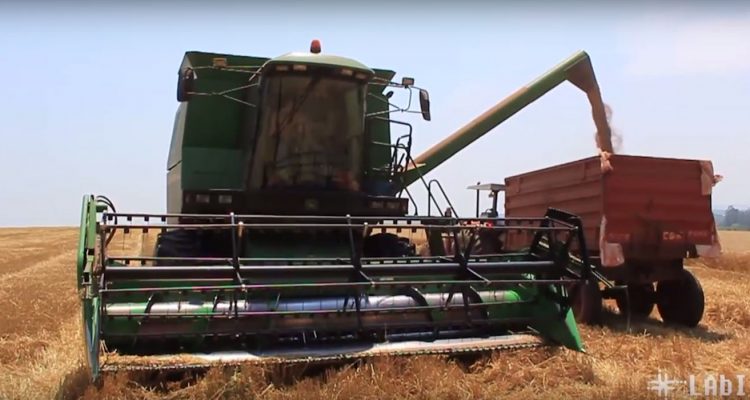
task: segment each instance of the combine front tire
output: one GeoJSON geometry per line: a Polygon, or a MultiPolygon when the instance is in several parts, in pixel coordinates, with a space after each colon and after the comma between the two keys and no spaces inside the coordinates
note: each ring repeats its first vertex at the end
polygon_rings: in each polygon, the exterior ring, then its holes
{"type": "Polygon", "coordinates": [[[366,237],[364,244],[364,257],[398,257],[415,256],[416,254],[415,246],[408,239],[389,233],[379,233],[366,237]]]}
{"type": "MultiPolygon", "coordinates": [[[[156,256],[160,258],[193,257],[200,257],[200,243],[197,237],[196,231],[184,229],[177,229],[161,233],[157,238],[156,251],[156,256]]],[[[172,260],[159,260],[158,265],[175,265],[180,263],[172,260]]]]}
{"type": "Polygon", "coordinates": [[[696,327],[702,318],[704,310],[704,293],[701,285],[692,273],[687,270],[682,269],[679,274],[678,278],[674,280],[660,281],[657,285],[657,307],[664,322],[670,324],[678,324],[690,327],[696,327]]]}
{"type": "Polygon", "coordinates": [[[655,303],[655,289],[653,283],[649,283],[645,284],[628,284],[627,286],[628,296],[622,295],[618,295],[615,300],[618,308],[623,314],[628,312],[628,307],[630,307],[630,311],[634,316],[645,317],[650,315],[653,310],[655,303]]]}
{"type": "MultiPolygon", "coordinates": [[[[224,258],[228,258],[232,257],[231,238],[229,231],[216,229],[210,230],[176,229],[161,233],[158,237],[155,252],[157,257],[164,258],[157,261],[157,265],[185,265],[185,261],[177,261],[173,258],[199,258],[203,257],[224,258]]],[[[192,261],[192,265],[202,262],[192,261]]]]}

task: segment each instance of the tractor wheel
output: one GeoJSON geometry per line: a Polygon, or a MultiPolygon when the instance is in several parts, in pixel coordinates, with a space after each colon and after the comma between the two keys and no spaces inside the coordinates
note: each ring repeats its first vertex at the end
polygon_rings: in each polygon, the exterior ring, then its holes
{"type": "Polygon", "coordinates": [[[678,324],[690,327],[696,327],[702,318],[704,310],[704,293],[701,285],[692,273],[683,269],[676,280],[660,281],[657,285],[657,307],[664,322],[670,324],[678,324]]]}
{"type": "Polygon", "coordinates": [[[618,308],[622,314],[628,313],[628,306],[630,306],[630,311],[634,316],[645,317],[650,315],[653,310],[655,303],[655,289],[653,283],[649,283],[645,284],[627,284],[628,298],[625,295],[617,296],[615,300],[618,308]]]}
{"type": "Polygon", "coordinates": [[[602,295],[598,283],[594,281],[587,281],[570,286],[570,296],[571,304],[576,321],[580,323],[589,324],[597,324],[601,322],[603,306],[602,305],[602,295]]]}

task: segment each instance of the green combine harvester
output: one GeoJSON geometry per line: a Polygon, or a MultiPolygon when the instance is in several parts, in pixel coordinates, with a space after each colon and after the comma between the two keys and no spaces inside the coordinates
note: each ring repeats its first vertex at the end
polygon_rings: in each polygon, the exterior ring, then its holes
{"type": "Polygon", "coordinates": [[[553,209],[537,219],[458,218],[456,212],[420,215],[408,188],[416,182],[430,187],[428,202],[442,210],[441,205],[424,175],[533,101],[567,79],[587,93],[600,137],[609,137],[603,106],[588,54],[579,52],[418,157],[412,157],[412,125],[392,118],[397,113],[415,112],[430,120],[429,95],[409,78],[394,81],[395,71],[370,68],[352,59],[320,53],[320,42],[314,40],[309,53],[291,53],[272,59],[187,51],[180,67],[177,89],[178,106],[168,159],[166,214],[121,213],[105,196],[88,195],[83,198],[77,271],[86,350],[93,379],[111,370],[204,368],[215,364],[321,362],[395,355],[471,353],[552,344],[583,351],[571,304],[570,287],[589,281],[592,275],[579,218],[553,209]],[[516,229],[535,230],[534,239],[522,253],[502,250],[504,233],[516,229]],[[124,246],[120,237],[151,232],[157,239],[152,252],[124,246]],[[419,112],[390,104],[391,87],[418,95],[419,112]],[[407,133],[394,138],[391,127],[400,127],[407,133]]]}

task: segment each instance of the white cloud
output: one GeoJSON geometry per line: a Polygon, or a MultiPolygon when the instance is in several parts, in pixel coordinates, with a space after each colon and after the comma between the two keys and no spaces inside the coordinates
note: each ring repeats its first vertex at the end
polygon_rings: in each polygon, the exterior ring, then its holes
{"type": "Polygon", "coordinates": [[[625,24],[620,31],[620,47],[626,59],[624,67],[626,73],[643,76],[684,75],[712,75],[745,73],[750,72],[750,12],[720,17],[710,16],[701,17],[693,15],[688,18],[664,15],[644,18],[625,24]]]}

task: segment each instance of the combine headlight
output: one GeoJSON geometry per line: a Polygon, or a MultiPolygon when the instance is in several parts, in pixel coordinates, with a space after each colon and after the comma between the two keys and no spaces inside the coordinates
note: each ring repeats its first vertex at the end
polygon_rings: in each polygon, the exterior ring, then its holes
{"type": "Polygon", "coordinates": [[[400,200],[372,200],[368,202],[369,208],[379,210],[384,210],[402,212],[408,212],[408,203],[400,200]]]}
{"type": "Polygon", "coordinates": [[[232,202],[232,196],[227,194],[223,194],[218,196],[218,202],[221,204],[231,204],[232,202]]]}
{"type": "Polygon", "coordinates": [[[304,204],[305,209],[310,210],[315,210],[319,208],[319,204],[318,200],[314,198],[309,198],[311,199],[305,199],[304,204]]]}
{"type": "Polygon", "coordinates": [[[210,195],[206,194],[196,194],[195,199],[197,203],[201,203],[206,204],[210,203],[210,195]]]}

